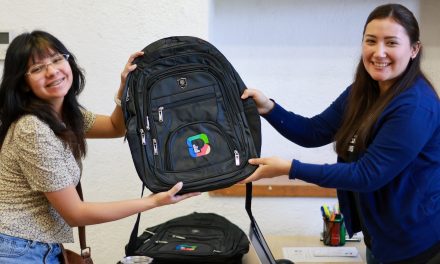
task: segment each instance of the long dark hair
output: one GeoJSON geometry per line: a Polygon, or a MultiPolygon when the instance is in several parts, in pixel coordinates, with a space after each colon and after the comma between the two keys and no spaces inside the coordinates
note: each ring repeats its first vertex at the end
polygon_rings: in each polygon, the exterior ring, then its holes
{"type": "Polygon", "coordinates": [[[75,57],[59,40],[49,33],[42,31],[32,31],[34,32],[19,34],[10,44],[7,50],[5,58],[2,80],[0,86],[0,149],[3,143],[10,125],[24,115],[30,114],[36,116],[41,120],[48,124],[54,132],[72,151],[76,159],[84,157],[86,153],[86,144],[84,136],[84,119],[81,110],[82,108],[77,101],[77,97],[83,90],[85,83],[85,78],[82,69],[75,63],[75,57]],[[25,75],[27,71],[29,59],[33,59],[39,57],[48,56],[52,52],[56,52],[70,55],[68,61],[72,71],[73,77],[72,85],[65,97],[62,110],[63,122],[62,124],[49,103],[35,96],[26,83],[25,75]]]}
{"type": "MultiPolygon", "coordinates": [[[[335,149],[338,155],[347,161],[347,150],[351,139],[356,133],[356,153],[362,153],[367,148],[373,132],[373,127],[378,118],[390,101],[398,95],[409,88],[413,84],[416,79],[420,77],[424,79],[433,87],[422,72],[420,67],[422,52],[422,46],[416,57],[410,61],[406,69],[397,79],[394,83],[384,94],[380,95],[379,85],[377,81],[373,80],[366,70],[361,57],[357,68],[348,101],[348,107],[341,126],[335,136],[335,149]]],[[[391,18],[398,23],[404,28],[409,37],[411,45],[416,45],[419,41],[419,27],[416,19],[412,12],[402,5],[396,4],[388,4],[379,6],[372,11],[368,17],[363,30],[363,36],[368,23],[375,19],[380,19],[391,18]]]]}

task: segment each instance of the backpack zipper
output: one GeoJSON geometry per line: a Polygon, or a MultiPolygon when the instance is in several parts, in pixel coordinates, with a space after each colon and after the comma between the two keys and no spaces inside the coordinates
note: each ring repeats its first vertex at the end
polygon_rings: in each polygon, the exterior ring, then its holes
{"type": "MultiPolygon", "coordinates": [[[[222,94],[224,99],[227,103],[224,106],[226,110],[226,114],[228,118],[232,130],[234,130],[234,134],[240,137],[241,142],[245,142],[243,135],[241,132],[242,129],[240,129],[240,133],[238,133],[234,126],[237,124],[242,127],[241,122],[234,122],[237,120],[232,117],[231,112],[238,112],[237,106],[231,103],[230,96],[225,90],[225,85],[223,79],[219,78],[219,74],[218,71],[214,70],[208,65],[203,65],[198,64],[194,65],[189,65],[179,66],[170,70],[171,69],[166,69],[161,73],[156,76],[152,81],[151,87],[160,80],[163,79],[162,76],[169,75],[173,75],[174,72],[178,72],[183,69],[189,69],[181,74],[188,72],[194,73],[194,70],[199,70],[203,72],[207,72],[211,74],[215,78],[219,84],[221,84],[219,88],[222,94]]],[[[157,141],[156,142],[156,157],[158,154],[157,135],[156,126],[151,127],[155,129],[151,129],[153,140],[157,141]]],[[[159,114],[159,122],[163,122],[163,107],[159,114]]],[[[146,110],[148,116],[152,110],[150,111],[149,107],[143,106],[146,107],[146,110]]],[[[149,97],[150,99],[152,89],[150,89],[148,93],[147,102],[149,97]]],[[[236,159],[236,164],[240,161],[240,159],[236,159]]],[[[148,103],[143,105],[149,105],[148,103]]],[[[154,148],[154,141],[153,146],[154,148]]],[[[235,166],[241,166],[240,165],[235,166]]]]}
{"type": "MultiPolygon", "coordinates": [[[[192,103],[194,102],[198,102],[203,101],[207,99],[216,98],[215,92],[211,93],[200,95],[194,97],[179,101],[177,101],[165,104],[162,105],[157,108],[158,118],[159,123],[163,123],[164,121],[164,111],[170,109],[172,109],[179,106],[192,103]]],[[[153,108],[151,112],[155,112],[153,108]]]]}
{"type": "Polygon", "coordinates": [[[237,166],[241,165],[240,164],[240,155],[238,151],[239,150],[234,150],[235,164],[237,166]]]}

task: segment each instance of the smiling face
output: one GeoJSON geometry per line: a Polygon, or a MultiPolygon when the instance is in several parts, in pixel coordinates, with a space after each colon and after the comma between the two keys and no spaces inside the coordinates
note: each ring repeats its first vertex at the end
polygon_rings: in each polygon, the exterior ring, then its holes
{"type": "Polygon", "coordinates": [[[362,49],[362,57],[363,63],[367,71],[374,80],[378,81],[381,93],[386,91],[406,69],[410,60],[416,57],[420,47],[419,43],[411,45],[409,37],[404,27],[391,18],[385,18],[383,19],[375,19],[367,24],[363,38],[362,49]]]}
{"type": "Polygon", "coordinates": [[[58,53],[50,50],[45,56],[30,58],[28,64],[29,74],[26,75],[26,82],[34,94],[39,98],[52,104],[56,112],[60,112],[64,99],[64,97],[68,92],[72,85],[73,78],[71,68],[67,60],[58,53]],[[33,72],[33,68],[37,65],[43,66],[40,72],[33,72]]]}

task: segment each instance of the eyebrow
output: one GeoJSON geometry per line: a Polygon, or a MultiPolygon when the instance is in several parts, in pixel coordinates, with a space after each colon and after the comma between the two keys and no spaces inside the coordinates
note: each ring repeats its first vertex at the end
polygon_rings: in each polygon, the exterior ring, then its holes
{"type": "MultiPolygon", "coordinates": [[[[400,38],[396,36],[387,36],[384,38],[388,40],[391,39],[395,39],[399,40],[400,38]]],[[[367,34],[366,33],[365,37],[376,38],[377,38],[375,35],[367,34]]]]}
{"type": "Polygon", "coordinates": [[[42,64],[44,60],[48,58],[52,58],[58,54],[58,52],[51,51],[46,53],[42,56],[39,56],[35,54],[32,56],[32,60],[33,64],[32,65],[42,64]]]}

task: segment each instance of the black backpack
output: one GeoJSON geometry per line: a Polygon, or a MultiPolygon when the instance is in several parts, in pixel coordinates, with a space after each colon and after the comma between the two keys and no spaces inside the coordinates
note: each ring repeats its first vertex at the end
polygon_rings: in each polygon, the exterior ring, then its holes
{"type": "MultiPolygon", "coordinates": [[[[260,157],[261,143],[261,126],[259,114],[252,98],[243,101],[240,97],[246,87],[236,71],[224,56],[212,44],[195,37],[183,36],[165,38],[154,42],[143,49],[144,55],[136,59],[137,68],[128,75],[122,101],[122,106],[130,150],[138,175],[146,187],[153,192],[166,191],[179,181],[184,183],[181,193],[214,190],[230,186],[250,175],[258,167],[248,164],[248,158],[260,157]]],[[[246,183],[246,209],[251,221],[249,236],[255,241],[257,253],[262,252],[261,262],[271,264],[276,263],[251,212],[252,183],[246,183]]],[[[126,256],[132,256],[138,254],[154,257],[157,264],[162,255],[143,251],[140,242],[148,240],[138,237],[140,217],[139,213],[126,248],[126,256]]],[[[240,263],[242,255],[248,250],[241,244],[236,244],[237,252],[228,252],[231,262],[224,255],[221,262],[211,263],[240,263]]],[[[205,256],[202,262],[197,262],[198,257],[181,254],[181,263],[206,263],[211,257],[205,256]]],[[[238,228],[230,227],[231,235],[241,237],[244,233],[238,228]]],[[[188,228],[188,222],[183,222],[181,228],[188,228]]],[[[232,241],[227,238],[225,247],[232,241]]],[[[200,218],[212,216],[199,214],[200,218]]],[[[218,230],[227,230],[221,226],[218,230]]],[[[148,236],[148,232],[140,236],[148,236]]]]}
{"type": "Polygon", "coordinates": [[[127,131],[126,135],[137,172],[144,185],[152,192],[166,191],[179,181],[184,183],[181,193],[213,190],[228,187],[250,175],[257,167],[247,163],[248,159],[260,156],[261,138],[260,118],[253,99],[242,100],[240,97],[246,87],[242,80],[227,59],[212,44],[195,37],[183,36],[165,38],[154,42],[143,49],[144,55],[136,59],[137,68],[128,75],[122,101],[122,107],[127,131]]]}
{"type": "Polygon", "coordinates": [[[155,226],[147,228],[135,241],[135,250],[133,255],[144,256],[148,256],[154,259],[154,263],[161,264],[169,264],[173,263],[192,264],[198,263],[209,264],[219,263],[226,264],[239,264],[244,254],[248,252],[250,243],[246,235],[240,228],[223,217],[213,213],[193,213],[188,215],[176,218],[155,226]]]}

